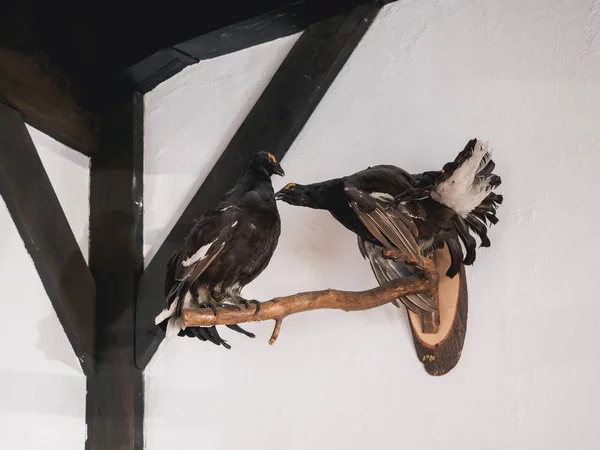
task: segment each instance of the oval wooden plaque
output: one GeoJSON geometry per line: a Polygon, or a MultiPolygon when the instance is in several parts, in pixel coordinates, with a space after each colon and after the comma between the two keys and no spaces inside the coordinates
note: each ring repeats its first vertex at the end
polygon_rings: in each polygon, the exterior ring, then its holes
{"type": "Polygon", "coordinates": [[[423,333],[421,317],[407,309],[413,340],[417,354],[425,369],[430,375],[437,376],[444,375],[454,368],[460,359],[466,333],[468,309],[468,297],[464,265],[461,265],[460,272],[452,279],[444,275],[450,265],[450,255],[448,250],[446,246],[434,253],[433,258],[440,275],[440,279],[438,291],[439,303],[439,330],[435,333],[423,333]]]}

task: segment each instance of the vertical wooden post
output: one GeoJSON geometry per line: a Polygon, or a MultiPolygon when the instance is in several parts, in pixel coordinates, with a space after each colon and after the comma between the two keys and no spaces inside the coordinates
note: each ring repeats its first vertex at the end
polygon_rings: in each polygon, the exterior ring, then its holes
{"type": "Polygon", "coordinates": [[[143,268],[142,248],[143,236],[142,218],[143,170],[143,96],[135,92],[130,100],[106,113],[102,119],[100,149],[91,159],[90,190],[90,268],[97,285],[96,338],[96,373],[89,377],[86,414],[87,428],[86,450],[143,450],[143,373],[136,367],[134,358],[135,308],[137,284],[143,268]]]}

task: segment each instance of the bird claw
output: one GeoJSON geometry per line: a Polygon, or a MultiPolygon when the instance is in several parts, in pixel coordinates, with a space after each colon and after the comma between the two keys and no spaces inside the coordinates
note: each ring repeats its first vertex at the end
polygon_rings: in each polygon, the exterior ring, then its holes
{"type": "Polygon", "coordinates": [[[251,300],[248,302],[254,304],[256,308],[254,314],[255,315],[257,315],[259,312],[261,307],[261,303],[259,301],[255,300],[251,300]]]}
{"type": "Polygon", "coordinates": [[[252,300],[240,299],[240,302],[245,305],[246,309],[250,307],[250,304],[256,305],[255,306],[256,309],[254,315],[257,315],[260,310],[261,304],[260,302],[256,300],[252,300]]]}
{"type": "Polygon", "coordinates": [[[213,301],[211,301],[200,305],[200,307],[203,307],[210,308],[216,317],[218,313],[217,303],[213,301]]]}

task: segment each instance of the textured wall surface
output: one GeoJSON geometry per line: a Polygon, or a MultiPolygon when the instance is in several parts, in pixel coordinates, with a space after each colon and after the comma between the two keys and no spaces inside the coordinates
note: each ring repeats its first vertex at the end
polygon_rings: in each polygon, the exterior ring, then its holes
{"type": "MultiPolygon", "coordinates": [[[[404,313],[391,306],[363,312],[317,311],[287,318],[275,347],[267,345],[271,323],[252,324],[247,327],[258,335],[254,341],[224,329],[233,350],[184,339],[165,341],[147,370],[146,439],[148,450],[195,446],[217,450],[414,448],[475,450],[594,449],[599,443],[600,390],[597,383],[600,307],[595,287],[595,253],[600,247],[596,230],[600,214],[600,195],[596,183],[600,161],[600,2],[586,1],[413,1],[393,2],[383,10],[284,159],[285,179],[275,178],[276,189],[287,182],[313,182],[353,172],[376,163],[392,163],[414,172],[441,168],[474,136],[490,140],[505,200],[499,211],[500,223],[491,230],[492,249],[480,249],[475,266],[468,268],[470,312],[463,358],[452,372],[441,378],[428,377],[416,357],[404,313]]],[[[148,96],[147,146],[151,181],[145,193],[146,216],[163,237],[217,158],[291,44],[286,39],[190,67],[148,96]]],[[[336,223],[327,213],[281,205],[283,235],[270,267],[244,291],[247,297],[260,299],[320,288],[364,289],[377,285],[366,262],[360,257],[354,236],[336,223]]],[[[162,236],[146,236],[147,245],[158,246],[162,236]]]]}
{"type": "MultiPolygon", "coordinates": [[[[15,450],[82,450],[85,442],[85,406],[86,382],[80,366],[36,271],[35,267],[13,222],[4,202],[0,200],[0,306],[4,318],[0,333],[0,424],[0,448],[15,450]]],[[[89,175],[89,159],[65,147],[51,138],[32,128],[27,127],[83,253],[87,259],[89,210],[88,197],[89,175]]]]}
{"type": "Polygon", "coordinates": [[[150,261],[187,205],[210,171],[296,40],[299,35],[294,35],[241,52],[225,56],[189,67],[145,96],[145,106],[144,215],[144,255],[146,264],[150,261]]]}

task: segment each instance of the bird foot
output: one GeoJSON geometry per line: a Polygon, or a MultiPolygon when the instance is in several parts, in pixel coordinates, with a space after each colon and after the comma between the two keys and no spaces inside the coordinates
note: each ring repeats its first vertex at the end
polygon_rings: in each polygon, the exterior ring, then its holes
{"type": "Polygon", "coordinates": [[[221,306],[217,302],[213,300],[210,300],[200,304],[200,307],[203,307],[210,308],[216,317],[218,313],[218,307],[221,306]]]}
{"type": "Polygon", "coordinates": [[[250,307],[250,304],[254,304],[256,309],[254,315],[257,315],[260,310],[261,304],[260,302],[256,300],[252,300],[240,299],[240,302],[245,305],[246,309],[250,307]]]}

